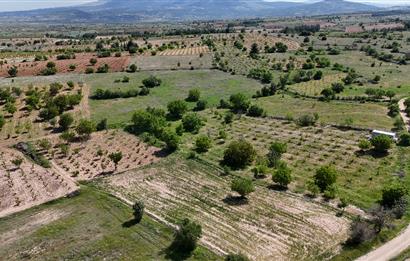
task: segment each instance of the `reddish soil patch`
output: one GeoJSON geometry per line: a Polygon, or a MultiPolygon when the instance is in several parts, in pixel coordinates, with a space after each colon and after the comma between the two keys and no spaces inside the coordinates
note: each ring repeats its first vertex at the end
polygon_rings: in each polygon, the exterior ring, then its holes
{"type": "Polygon", "coordinates": [[[93,54],[87,53],[77,54],[75,59],[61,60],[57,60],[55,57],[47,61],[38,61],[16,62],[11,62],[7,64],[0,67],[0,77],[8,77],[8,71],[12,66],[16,66],[18,68],[18,72],[17,76],[33,76],[40,75],[42,70],[44,69],[49,61],[55,62],[57,70],[57,74],[66,73],[84,73],[87,67],[91,67],[96,71],[98,67],[107,64],[109,67],[109,72],[117,72],[122,71],[128,67],[129,63],[129,56],[98,58],[93,54]],[[91,58],[97,58],[97,63],[93,66],[89,62],[91,58]],[[75,70],[70,70],[69,66],[73,64],[77,66],[75,70]]]}
{"type": "Polygon", "coordinates": [[[78,189],[72,179],[68,179],[53,169],[46,169],[31,162],[25,158],[23,154],[17,151],[9,149],[1,149],[0,154],[0,217],[29,208],[66,195],[78,189]],[[11,162],[18,157],[24,160],[19,168],[11,162]]]}

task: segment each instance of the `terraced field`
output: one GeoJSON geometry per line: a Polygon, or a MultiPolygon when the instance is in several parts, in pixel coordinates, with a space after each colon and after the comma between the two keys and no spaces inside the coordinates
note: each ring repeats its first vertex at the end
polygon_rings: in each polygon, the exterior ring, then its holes
{"type": "Polygon", "coordinates": [[[331,256],[337,251],[339,243],[345,239],[348,225],[347,219],[336,217],[335,212],[327,207],[296,195],[276,191],[264,186],[257,186],[256,191],[248,197],[248,204],[241,204],[235,200],[229,189],[231,176],[222,176],[222,169],[208,163],[194,160],[188,161],[182,159],[177,155],[173,155],[164,160],[149,167],[105,178],[100,181],[100,185],[105,189],[131,200],[143,200],[149,211],[171,223],[175,223],[185,217],[189,217],[201,224],[203,229],[202,244],[219,253],[236,252],[245,253],[256,260],[301,260],[308,257],[313,259],[323,256],[331,256]]]}

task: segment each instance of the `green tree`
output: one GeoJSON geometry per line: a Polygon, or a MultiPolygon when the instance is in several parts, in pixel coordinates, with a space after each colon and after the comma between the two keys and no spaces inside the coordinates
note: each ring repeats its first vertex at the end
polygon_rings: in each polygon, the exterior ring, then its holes
{"type": "Polygon", "coordinates": [[[172,151],[174,151],[178,149],[180,141],[180,139],[177,133],[174,131],[170,129],[165,129],[162,134],[162,140],[165,142],[167,150],[172,151]]]}
{"type": "Polygon", "coordinates": [[[77,134],[83,138],[89,138],[92,133],[96,130],[95,124],[91,121],[86,119],[81,119],[76,127],[76,130],[77,134]]]}
{"type": "Polygon", "coordinates": [[[232,110],[237,113],[246,113],[250,105],[250,101],[248,97],[241,93],[237,93],[230,96],[230,101],[232,110]]]}
{"type": "Polygon", "coordinates": [[[200,97],[200,90],[198,89],[192,89],[190,90],[189,91],[188,96],[186,100],[186,101],[191,102],[195,102],[199,101],[200,97]]]}
{"type": "Polygon", "coordinates": [[[18,68],[16,66],[12,66],[8,71],[9,76],[12,77],[16,77],[18,73],[18,68]]]}
{"type": "Polygon", "coordinates": [[[143,85],[147,88],[153,88],[161,85],[162,81],[162,80],[154,76],[151,76],[147,78],[142,81],[143,85]]]}
{"type": "Polygon", "coordinates": [[[234,179],[233,178],[231,185],[231,190],[237,192],[241,197],[242,198],[246,198],[246,196],[255,190],[253,182],[250,179],[246,178],[238,177],[234,179]]]}
{"type": "Polygon", "coordinates": [[[123,157],[123,155],[121,151],[117,152],[114,152],[109,154],[109,157],[112,162],[113,160],[113,162],[115,166],[115,171],[117,170],[118,164],[122,159],[123,157]]]}
{"type": "Polygon", "coordinates": [[[234,169],[240,169],[244,168],[249,165],[253,162],[256,156],[256,152],[252,145],[248,142],[244,140],[240,140],[236,141],[232,141],[228,146],[224,152],[223,162],[230,167],[234,169]]]}
{"type": "Polygon", "coordinates": [[[370,140],[370,141],[375,151],[379,153],[386,153],[391,148],[392,144],[392,139],[389,137],[385,135],[379,135],[374,137],[370,140]]]}
{"type": "Polygon", "coordinates": [[[273,182],[277,183],[278,184],[282,187],[287,188],[287,187],[291,182],[292,180],[291,169],[285,165],[282,165],[273,173],[272,178],[273,182]]]}
{"type": "Polygon", "coordinates": [[[69,129],[69,128],[72,124],[74,121],[74,119],[72,115],[68,113],[65,113],[60,116],[58,123],[61,129],[61,130],[65,131],[69,129]]]}
{"type": "Polygon", "coordinates": [[[400,133],[399,141],[399,145],[404,146],[410,146],[410,133],[406,132],[401,134],[400,133]]]}
{"type": "Polygon", "coordinates": [[[314,177],[314,181],[321,191],[322,192],[326,191],[326,189],[335,183],[337,179],[337,173],[334,167],[327,165],[328,166],[323,166],[318,169],[314,177]]]}
{"type": "Polygon", "coordinates": [[[171,117],[175,119],[181,119],[184,113],[186,113],[188,109],[187,103],[181,100],[175,100],[177,101],[172,101],[167,105],[168,111],[171,117]]]}
{"type": "Polygon", "coordinates": [[[276,142],[272,142],[269,148],[269,153],[268,151],[267,157],[269,164],[269,166],[274,167],[281,158],[284,153],[286,153],[287,149],[287,145],[286,143],[282,143],[275,141],[276,142]]]}
{"type": "Polygon", "coordinates": [[[197,243],[200,238],[202,234],[202,230],[201,225],[195,222],[188,219],[184,219],[181,223],[178,230],[175,233],[173,244],[173,247],[183,252],[192,252],[197,247],[197,243]]]}
{"type": "Polygon", "coordinates": [[[201,135],[197,137],[195,142],[196,150],[201,153],[202,152],[206,152],[210,149],[211,145],[211,139],[206,135],[201,135]]]}
{"type": "Polygon", "coordinates": [[[132,207],[133,208],[133,212],[134,220],[136,223],[140,223],[142,219],[144,213],[145,207],[144,203],[141,201],[136,201],[132,207]]]}
{"type": "Polygon", "coordinates": [[[106,118],[102,119],[96,126],[96,130],[99,131],[106,130],[108,129],[107,120],[106,118]]]}
{"type": "Polygon", "coordinates": [[[394,183],[389,185],[382,190],[382,200],[381,202],[383,206],[390,207],[390,208],[394,206],[399,200],[408,195],[408,190],[405,186],[405,185],[398,183],[394,183]]]}
{"type": "Polygon", "coordinates": [[[200,116],[196,113],[189,113],[185,115],[184,115],[182,119],[182,124],[185,131],[194,133],[198,133],[198,132],[203,125],[203,121],[200,116]]]}

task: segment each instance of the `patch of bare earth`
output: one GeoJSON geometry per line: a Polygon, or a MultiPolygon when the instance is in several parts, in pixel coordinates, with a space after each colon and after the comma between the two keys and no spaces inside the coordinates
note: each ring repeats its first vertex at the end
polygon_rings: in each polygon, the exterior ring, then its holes
{"type": "Polygon", "coordinates": [[[58,198],[63,197],[77,190],[77,186],[72,180],[68,179],[63,175],[51,169],[46,169],[31,162],[27,159],[20,152],[10,149],[0,149],[0,217],[8,215],[58,198]],[[18,158],[24,160],[18,168],[12,161],[18,158]]]}
{"type": "Polygon", "coordinates": [[[105,131],[92,134],[89,140],[82,142],[75,142],[70,144],[70,148],[67,155],[63,154],[58,145],[62,142],[58,137],[52,137],[49,141],[53,144],[53,148],[46,152],[46,156],[56,164],[60,168],[71,176],[79,180],[88,180],[103,175],[117,173],[151,164],[160,160],[160,149],[146,144],[141,141],[135,136],[122,131],[117,130],[115,131],[105,131]],[[123,156],[116,169],[114,163],[110,160],[109,155],[116,152],[122,152],[123,156]]]}
{"type": "Polygon", "coordinates": [[[316,259],[323,255],[330,256],[338,251],[341,242],[346,239],[349,221],[342,217],[336,217],[334,210],[318,203],[290,193],[280,192],[261,186],[257,186],[256,191],[249,196],[247,203],[239,200],[230,191],[230,176],[222,176],[219,169],[210,165],[193,161],[186,161],[173,156],[150,167],[131,171],[102,179],[102,186],[114,193],[130,200],[143,200],[149,212],[170,223],[177,224],[179,220],[188,217],[197,221],[202,225],[203,231],[202,244],[222,254],[233,252],[240,252],[245,253],[255,260],[291,260],[316,259]]]}

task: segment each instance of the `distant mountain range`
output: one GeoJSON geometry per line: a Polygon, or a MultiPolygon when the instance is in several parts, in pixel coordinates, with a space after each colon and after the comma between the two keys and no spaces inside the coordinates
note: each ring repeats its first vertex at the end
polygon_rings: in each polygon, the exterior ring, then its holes
{"type": "Polygon", "coordinates": [[[243,18],[272,17],[297,16],[307,16],[333,14],[378,11],[382,11],[382,8],[367,4],[356,3],[342,0],[325,0],[318,2],[299,3],[291,2],[269,2],[261,0],[100,0],[97,2],[90,4],[71,7],[43,9],[27,11],[7,12],[0,13],[0,21],[15,22],[51,22],[64,23],[71,22],[94,23],[129,23],[141,21],[157,21],[190,20],[224,19],[243,18]]]}

